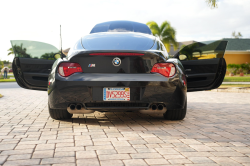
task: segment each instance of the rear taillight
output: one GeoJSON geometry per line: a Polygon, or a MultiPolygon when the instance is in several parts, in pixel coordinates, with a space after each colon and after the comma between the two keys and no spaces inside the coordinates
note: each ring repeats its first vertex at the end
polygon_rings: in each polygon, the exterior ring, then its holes
{"type": "Polygon", "coordinates": [[[174,64],[170,63],[158,63],[154,65],[151,71],[151,73],[158,73],[166,77],[173,77],[171,76],[175,75],[176,71],[176,68],[174,64]]]}
{"type": "Polygon", "coordinates": [[[145,54],[141,53],[129,53],[117,52],[119,53],[115,52],[110,52],[112,53],[90,53],[89,55],[106,56],[142,56],[145,54]]]}
{"type": "Polygon", "coordinates": [[[70,76],[71,75],[78,72],[83,72],[81,67],[80,64],[76,63],[71,63],[65,62],[67,63],[61,63],[59,66],[58,71],[61,76],[66,77],[70,76]]]}

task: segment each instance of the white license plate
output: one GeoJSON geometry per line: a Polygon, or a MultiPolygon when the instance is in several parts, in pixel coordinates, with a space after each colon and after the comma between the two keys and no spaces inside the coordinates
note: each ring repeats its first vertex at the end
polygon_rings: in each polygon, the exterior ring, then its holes
{"type": "Polygon", "coordinates": [[[103,88],[103,100],[106,101],[130,101],[130,88],[103,88]]]}

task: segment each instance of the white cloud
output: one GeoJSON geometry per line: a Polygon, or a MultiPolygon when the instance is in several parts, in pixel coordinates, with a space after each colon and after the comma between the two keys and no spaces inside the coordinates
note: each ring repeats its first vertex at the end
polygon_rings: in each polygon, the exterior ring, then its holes
{"type": "Polygon", "coordinates": [[[59,25],[62,25],[63,48],[68,48],[78,39],[83,35],[87,35],[95,24],[102,22],[114,20],[129,20],[144,23],[152,20],[160,24],[167,19],[177,31],[177,41],[197,40],[200,41],[218,39],[231,36],[232,31],[242,32],[243,37],[250,37],[250,22],[248,21],[250,17],[250,1],[246,0],[220,0],[217,9],[210,9],[204,0],[157,0],[153,1],[145,0],[128,0],[124,1],[118,0],[85,0],[57,1],[45,0],[41,1],[27,0],[19,0],[13,1],[9,0],[7,1],[1,1],[1,8],[0,12],[1,18],[0,43],[1,44],[0,55],[0,59],[10,59],[14,57],[7,57],[7,51],[11,46],[9,40],[33,40],[46,42],[59,47],[60,43],[59,32],[59,25]]]}

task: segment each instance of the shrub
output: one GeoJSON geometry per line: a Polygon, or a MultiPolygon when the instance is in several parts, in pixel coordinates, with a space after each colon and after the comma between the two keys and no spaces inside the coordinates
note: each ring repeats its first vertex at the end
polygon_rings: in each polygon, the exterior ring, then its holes
{"type": "Polygon", "coordinates": [[[248,64],[247,62],[243,64],[241,64],[241,66],[243,73],[248,74],[248,73],[250,69],[250,64],[248,64]]]}
{"type": "Polygon", "coordinates": [[[241,68],[241,65],[239,64],[235,64],[235,68],[236,68],[235,74],[240,74],[240,72],[242,72],[240,68],[241,68]]]}
{"type": "Polygon", "coordinates": [[[235,64],[229,64],[228,63],[227,68],[230,73],[236,74],[236,73],[240,66],[235,64]]]}
{"type": "Polygon", "coordinates": [[[242,72],[245,74],[248,74],[250,71],[250,64],[246,62],[247,63],[241,64],[229,64],[228,63],[227,68],[230,73],[236,74],[240,74],[238,73],[242,72]]]}

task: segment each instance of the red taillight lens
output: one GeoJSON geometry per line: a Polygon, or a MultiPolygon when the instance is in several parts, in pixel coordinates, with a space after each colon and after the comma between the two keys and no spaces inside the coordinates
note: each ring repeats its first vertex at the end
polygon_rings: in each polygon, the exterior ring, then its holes
{"type": "Polygon", "coordinates": [[[185,86],[187,86],[187,82],[186,77],[183,73],[182,79],[184,87],[185,86]]]}
{"type": "Polygon", "coordinates": [[[61,76],[66,77],[67,77],[73,74],[73,73],[82,72],[83,72],[81,67],[80,64],[76,63],[70,63],[66,62],[68,63],[61,63],[59,66],[58,71],[61,76]]]}
{"type": "Polygon", "coordinates": [[[116,53],[112,52],[110,53],[92,53],[88,54],[91,55],[106,56],[142,56],[145,54],[139,53],[118,53],[120,52],[116,53]]]}
{"type": "Polygon", "coordinates": [[[166,77],[172,77],[176,72],[176,68],[174,64],[170,63],[158,63],[154,65],[151,71],[151,73],[158,73],[166,77]]]}

